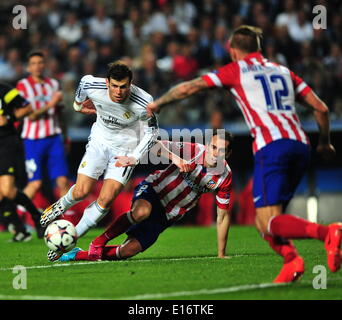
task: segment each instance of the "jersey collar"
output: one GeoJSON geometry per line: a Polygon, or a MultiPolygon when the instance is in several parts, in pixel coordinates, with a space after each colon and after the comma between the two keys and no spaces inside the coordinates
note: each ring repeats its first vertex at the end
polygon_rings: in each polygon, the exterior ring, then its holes
{"type": "Polygon", "coordinates": [[[259,52],[253,52],[251,53],[246,56],[245,56],[243,60],[251,60],[253,58],[257,58],[255,59],[260,60],[264,59],[263,55],[259,52]]]}

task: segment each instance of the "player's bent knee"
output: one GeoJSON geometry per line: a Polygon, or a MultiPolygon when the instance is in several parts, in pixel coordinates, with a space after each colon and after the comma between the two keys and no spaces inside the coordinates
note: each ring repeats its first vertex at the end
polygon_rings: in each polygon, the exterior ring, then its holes
{"type": "Polygon", "coordinates": [[[151,209],[147,207],[138,207],[134,209],[132,213],[134,220],[139,223],[140,222],[146,219],[150,216],[151,209]]]}
{"type": "Polygon", "coordinates": [[[87,197],[90,193],[90,188],[84,187],[79,187],[76,185],[72,193],[75,200],[81,200],[87,197]]]}
{"type": "Polygon", "coordinates": [[[113,201],[113,198],[110,196],[102,196],[100,195],[97,200],[98,203],[101,207],[106,208],[110,207],[113,201]]]}

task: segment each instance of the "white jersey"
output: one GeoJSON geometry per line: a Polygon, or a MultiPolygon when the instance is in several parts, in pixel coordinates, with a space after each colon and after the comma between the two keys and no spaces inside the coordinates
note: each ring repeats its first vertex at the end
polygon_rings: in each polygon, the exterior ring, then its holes
{"type": "Polygon", "coordinates": [[[105,78],[101,78],[90,75],[86,75],[81,80],[78,88],[76,92],[75,100],[79,103],[89,99],[92,101],[96,109],[97,118],[91,129],[91,137],[100,140],[107,145],[117,150],[121,150],[139,160],[143,155],[153,144],[158,134],[158,128],[155,116],[149,117],[146,110],[147,105],[154,100],[152,96],[140,88],[132,84],[130,88],[130,94],[123,102],[119,103],[113,102],[110,98],[105,78]]]}

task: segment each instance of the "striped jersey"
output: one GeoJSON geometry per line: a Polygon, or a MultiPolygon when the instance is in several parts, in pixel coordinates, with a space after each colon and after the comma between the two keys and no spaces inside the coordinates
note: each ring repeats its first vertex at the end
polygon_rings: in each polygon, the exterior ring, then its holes
{"type": "Polygon", "coordinates": [[[256,152],[266,145],[278,139],[291,139],[299,141],[305,144],[309,144],[309,140],[302,128],[298,117],[295,110],[295,103],[296,97],[302,97],[309,93],[311,89],[303,80],[287,68],[272,62],[263,57],[259,52],[255,52],[248,55],[242,60],[230,63],[214,71],[204,75],[202,77],[210,87],[227,87],[233,95],[238,105],[242,112],[254,140],[253,145],[253,151],[256,152]]]}
{"type": "Polygon", "coordinates": [[[180,143],[168,142],[168,150],[180,148],[181,158],[190,161],[192,171],[185,173],[180,171],[176,165],[170,164],[165,170],[158,170],[148,176],[145,181],[151,184],[160,199],[161,203],[165,209],[168,220],[176,220],[180,218],[197,204],[201,194],[208,192],[216,192],[216,203],[219,208],[228,210],[231,190],[232,178],[232,174],[229,165],[225,162],[224,171],[220,174],[215,174],[215,172],[208,169],[204,166],[205,146],[197,143],[180,143]]]}
{"type": "MultiPolygon", "coordinates": [[[[21,94],[31,105],[33,110],[42,109],[52,98],[53,93],[59,90],[59,85],[56,79],[45,77],[42,83],[35,82],[31,75],[28,77],[23,79],[18,82],[16,87],[21,94]]],[[[30,140],[40,139],[62,133],[58,120],[58,117],[56,108],[50,108],[42,117],[36,120],[31,120],[27,117],[24,118],[21,136],[25,139],[32,139],[30,140]]]]}
{"type": "Polygon", "coordinates": [[[129,96],[123,101],[119,103],[113,102],[109,96],[105,78],[101,78],[90,75],[85,75],[81,80],[76,92],[75,101],[80,102],[90,99],[93,103],[95,107],[97,116],[96,121],[93,125],[91,131],[91,137],[98,139],[104,143],[139,160],[143,155],[147,151],[151,148],[158,134],[158,128],[157,121],[155,116],[151,117],[147,114],[146,108],[148,104],[153,101],[152,96],[137,86],[131,84],[129,96]]]}

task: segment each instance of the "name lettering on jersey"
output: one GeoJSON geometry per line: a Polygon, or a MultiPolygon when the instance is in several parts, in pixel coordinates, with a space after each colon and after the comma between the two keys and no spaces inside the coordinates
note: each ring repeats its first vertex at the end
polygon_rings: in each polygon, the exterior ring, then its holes
{"type": "Polygon", "coordinates": [[[276,70],[277,68],[273,66],[267,66],[259,64],[260,65],[248,65],[241,68],[242,73],[252,72],[259,71],[265,71],[265,69],[267,69],[276,70]]]}
{"type": "Polygon", "coordinates": [[[188,186],[196,192],[201,193],[206,193],[211,191],[216,187],[216,183],[213,187],[208,188],[210,187],[208,185],[212,180],[208,182],[205,186],[201,186],[197,184],[193,181],[191,177],[191,173],[182,173],[182,175],[188,186]]]}
{"type": "Polygon", "coordinates": [[[103,117],[105,116],[100,116],[101,119],[104,123],[109,124],[116,124],[125,125],[121,123],[118,121],[120,120],[112,116],[103,117]]]}

